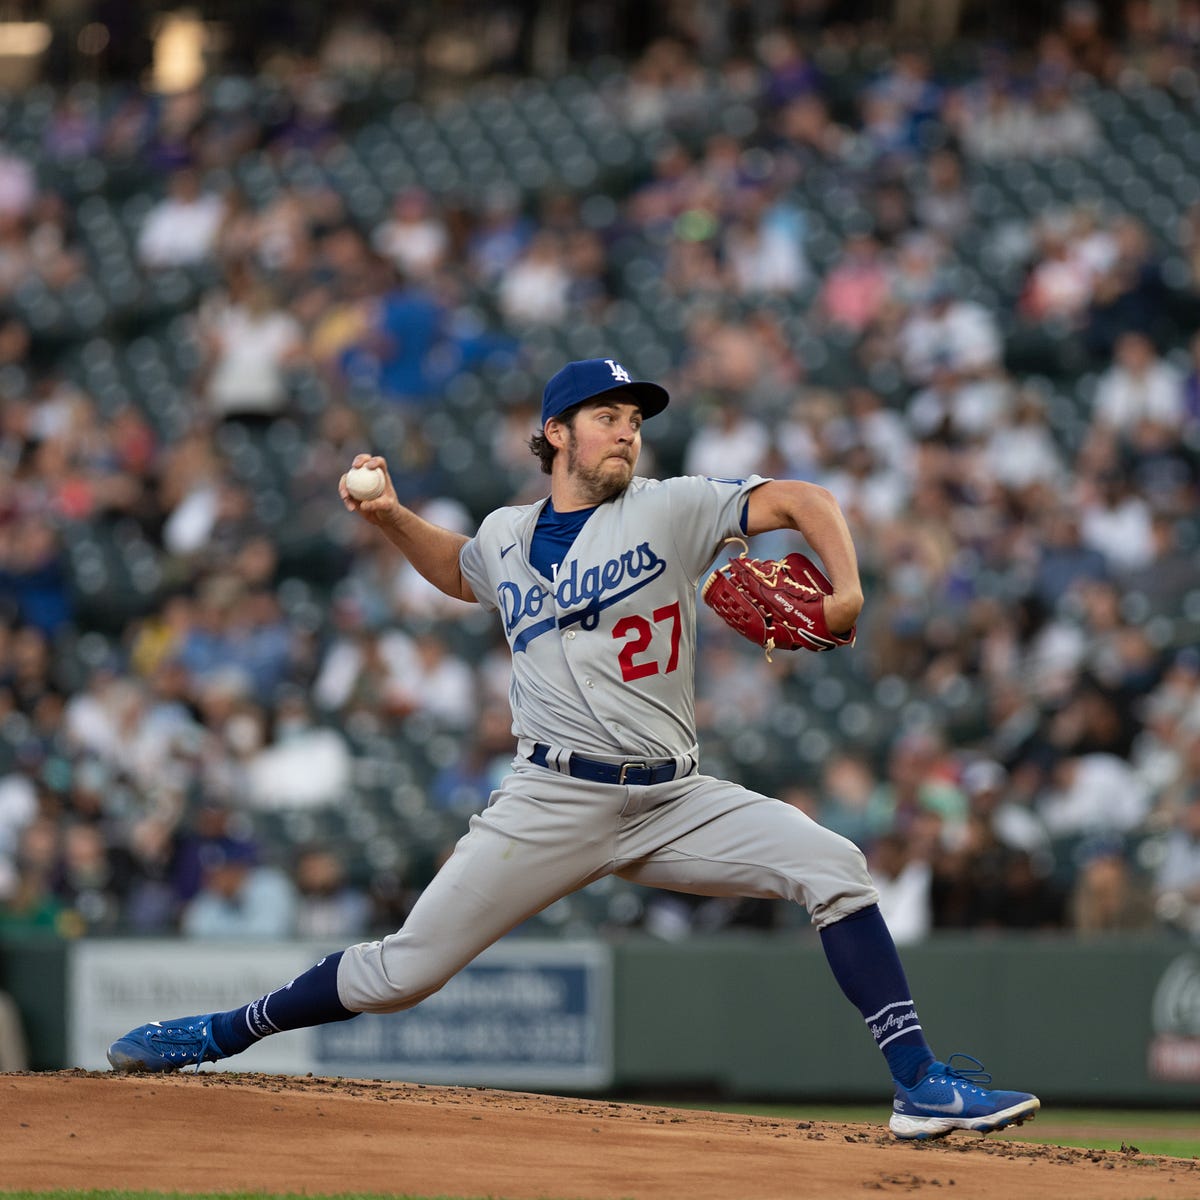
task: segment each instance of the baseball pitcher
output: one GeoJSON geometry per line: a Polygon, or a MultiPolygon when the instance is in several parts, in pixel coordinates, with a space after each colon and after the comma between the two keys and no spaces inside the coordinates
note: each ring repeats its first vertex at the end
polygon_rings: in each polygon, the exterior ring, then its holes
{"type": "Polygon", "coordinates": [[[162,1071],[225,1058],[278,1031],[410,1008],[439,989],[487,946],[558,899],[612,872],[638,884],[709,896],[784,898],[804,905],[817,927],[831,968],[883,1053],[896,1086],[890,1129],[899,1138],[932,1139],[960,1129],[986,1132],[1029,1120],[1041,1104],[1033,1094],[986,1089],[991,1077],[968,1055],[938,1062],[925,1038],[904,973],[859,848],[787,804],[701,772],[693,718],[697,588],[725,542],[779,529],[797,530],[824,567],[798,552],[774,563],[742,557],[707,578],[703,598],[740,633],[772,649],[834,650],[851,642],[863,600],[854,546],[842,512],[827,490],[799,481],[686,477],[655,481],[635,476],[643,423],[665,409],[669,395],[656,383],[637,380],[614,358],[569,362],[544,387],[541,429],[529,443],[551,481],[542,502],[492,511],[472,539],[428,523],[398,502],[383,457],[361,454],[352,465],[382,469],[387,483],[374,499],[354,500],[342,478],[339,492],[346,507],[371,523],[441,591],[496,612],[512,651],[511,707],[518,752],[510,772],[396,933],[328,957],[284,987],[228,1012],[152,1022],[121,1037],[107,1052],[114,1070],[162,1071]]]}

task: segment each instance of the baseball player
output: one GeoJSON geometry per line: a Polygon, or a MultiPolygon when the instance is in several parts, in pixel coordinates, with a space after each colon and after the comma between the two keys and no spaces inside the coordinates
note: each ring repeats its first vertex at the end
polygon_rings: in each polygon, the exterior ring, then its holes
{"type": "MultiPolygon", "coordinates": [[[[635,883],[706,896],[786,898],[805,905],[839,984],[864,1018],[896,1082],[890,1129],[900,1138],[932,1139],[959,1129],[987,1132],[1027,1120],[1041,1105],[1030,1093],[985,1089],[990,1079],[973,1058],[956,1067],[936,1059],[924,1036],[903,970],[859,849],[787,804],[700,772],[694,718],[697,586],[726,539],[788,528],[799,532],[824,563],[828,587],[814,618],[824,648],[847,640],[863,601],[853,542],[841,510],[827,490],[799,481],[686,477],[655,481],[635,476],[643,423],[666,408],[667,391],[630,375],[614,358],[567,363],[544,387],[541,430],[529,442],[551,479],[548,499],[489,513],[472,539],[430,524],[399,503],[389,477],[379,498],[354,501],[343,478],[339,490],[345,506],[375,525],[426,578],[447,594],[496,611],[512,651],[511,707],[518,750],[513,767],[396,933],[331,955],[285,986],[232,1011],[153,1022],[125,1034],[107,1052],[114,1070],[163,1071],[225,1058],[278,1031],[410,1008],[439,989],[486,947],[546,906],[612,872],[635,883]]],[[[384,458],[359,454],[353,465],[387,469],[384,458]]]]}

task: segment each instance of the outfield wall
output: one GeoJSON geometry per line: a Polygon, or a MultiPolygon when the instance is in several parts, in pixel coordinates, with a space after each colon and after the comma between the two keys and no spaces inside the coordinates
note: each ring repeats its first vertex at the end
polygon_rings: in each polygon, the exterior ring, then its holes
{"type": "MultiPolygon", "coordinates": [[[[813,938],[747,935],[694,939],[676,945],[638,936],[607,943],[506,939],[419,1008],[401,1016],[373,1017],[274,1038],[231,1062],[238,1069],[354,1075],[582,1092],[695,1088],[743,1098],[874,1099],[887,1087],[881,1064],[857,1013],[842,999],[813,938]]],[[[938,1052],[969,1051],[991,1067],[1000,1085],[1038,1091],[1044,1098],[1112,1103],[1200,1104],[1200,947],[1173,940],[1112,938],[1089,943],[1061,937],[979,936],[937,938],[906,950],[905,961],[926,1031],[938,1052]]],[[[0,940],[0,982],[16,999],[25,1021],[34,1068],[102,1067],[106,1041],[141,1020],[231,1006],[286,980],[332,948],[308,943],[258,944],[99,940],[75,942],[0,940]]]]}

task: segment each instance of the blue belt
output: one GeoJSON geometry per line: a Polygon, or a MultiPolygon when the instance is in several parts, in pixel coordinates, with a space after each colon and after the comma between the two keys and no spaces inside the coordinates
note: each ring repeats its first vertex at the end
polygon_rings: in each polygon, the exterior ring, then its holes
{"type": "MultiPolygon", "coordinates": [[[[573,777],[604,784],[643,786],[666,782],[676,778],[677,766],[675,760],[652,766],[643,761],[630,761],[623,763],[611,763],[590,759],[571,752],[567,760],[566,773],[573,777]]],[[[530,761],[537,765],[554,769],[548,761],[549,745],[537,743],[528,757],[530,761]]]]}

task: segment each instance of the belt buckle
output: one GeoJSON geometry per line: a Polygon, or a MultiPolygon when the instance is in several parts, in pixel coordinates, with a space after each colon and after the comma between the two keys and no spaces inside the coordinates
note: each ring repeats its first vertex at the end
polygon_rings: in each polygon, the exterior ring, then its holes
{"type": "Polygon", "coordinates": [[[622,764],[618,776],[618,785],[624,785],[626,781],[626,772],[630,769],[635,769],[648,770],[648,764],[643,761],[631,761],[622,764]]]}

